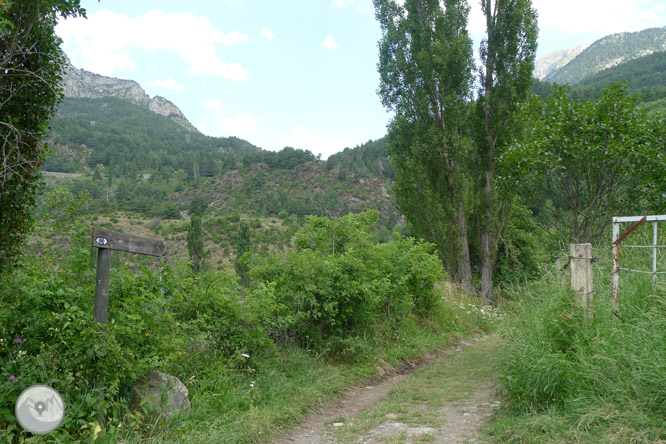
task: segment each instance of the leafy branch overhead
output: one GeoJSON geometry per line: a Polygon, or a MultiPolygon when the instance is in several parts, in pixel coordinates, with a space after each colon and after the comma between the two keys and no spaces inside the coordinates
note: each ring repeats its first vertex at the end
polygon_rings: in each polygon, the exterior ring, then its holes
{"type": "Polygon", "coordinates": [[[663,153],[664,131],[663,122],[647,117],[644,112],[636,107],[635,100],[626,94],[627,83],[607,86],[598,102],[573,100],[567,96],[565,87],[559,87],[552,96],[544,100],[535,97],[523,108],[521,119],[526,123],[522,137],[505,152],[502,160],[505,184],[519,191],[539,222],[552,228],[565,241],[588,242],[598,238],[610,224],[611,216],[639,212],[663,212],[664,208],[659,197],[663,191],[663,177],[666,166],[663,153]]]}
{"type": "Polygon", "coordinates": [[[80,7],[79,0],[36,0],[24,1],[2,0],[0,4],[0,70],[3,74],[0,78],[0,214],[12,216],[0,218],[0,269],[16,255],[22,241],[32,224],[32,217],[30,213],[40,188],[38,180],[39,170],[48,151],[42,140],[47,130],[49,120],[62,96],[62,91],[59,84],[65,60],[59,46],[61,40],[53,31],[59,16],[67,17],[85,14],[85,10],[80,7]]]}

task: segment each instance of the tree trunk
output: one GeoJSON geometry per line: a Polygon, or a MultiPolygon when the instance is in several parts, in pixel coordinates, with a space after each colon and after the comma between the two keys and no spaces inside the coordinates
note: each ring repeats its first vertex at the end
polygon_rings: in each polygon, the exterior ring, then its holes
{"type": "Polygon", "coordinates": [[[496,252],[497,247],[495,230],[496,224],[494,219],[497,215],[495,213],[493,194],[493,183],[492,185],[493,172],[491,168],[486,171],[486,181],[482,196],[483,202],[482,209],[483,213],[481,217],[482,224],[481,228],[481,296],[485,302],[489,302],[493,295],[493,276],[496,252]]]}
{"type": "Polygon", "coordinates": [[[460,250],[457,259],[457,263],[458,283],[465,292],[472,292],[473,289],[471,283],[471,269],[467,230],[464,203],[460,201],[457,214],[457,224],[459,228],[459,244],[460,250]]]}

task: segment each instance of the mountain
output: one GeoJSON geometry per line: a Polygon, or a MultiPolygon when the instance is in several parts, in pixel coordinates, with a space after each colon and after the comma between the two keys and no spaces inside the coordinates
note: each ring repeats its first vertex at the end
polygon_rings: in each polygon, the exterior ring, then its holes
{"type": "Polygon", "coordinates": [[[385,226],[393,226],[399,219],[391,189],[393,174],[383,139],[347,149],[326,161],[319,160],[311,152],[287,147],[278,152],[262,150],[249,142],[235,137],[219,138],[206,136],[193,128],[179,109],[165,98],[150,98],[137,82],[106,77],[71,67],[65,76],[65,97],[51,123],[52,130],[48,139],[52,154],[47,159],[43,168],[47,173],[47,187],[64,186],[72,192],[86,192],[90,197],[88,211],[95,214],[136,214],[162,220],[178,219],[199,208],[208,208],[206,216],[242,214],[268,218],[295,216],[341,214],[369,209],[378,209],[385,226]]]}
{"type": "Polygon", "coordinates": [[[561,84],[576,84],[585,78],[593,75],[600,71],[643,56],[666,50],[666,27],[662,28],[650,28],[638,32],[613,34],[596,41],[580,52],[571,60],[563,66],[557,67],[558,58],[549,54],[536,63],[540,66],[540,73],[549,72],[542,79],[546,81],[561,84]],[[550,59],[554,60],[552,64],[547,63],[550,59]]]}
{"type": "Polygon", "coordinates": [[[65,97],[72,98],[103,98],[108,97],[119,98],[149,110],[157,114],[170,118],[183,127],[191,131],[197,131],[178,107],[164,97],[158,96],[151,98],[139,84],[132,80],[125,80],[104,76],[74,67],[67,58],[67,65],[63,79],[63,86],[65,97]]]}
{"type": "Polygon", "coordinates": [[[549,76],[549,75],[565,66],[592,44],[590,43],[585,43],[575,48],[557,50],[541,57],[535,64],[535,68],[533,74],[537,79],[542,80],[549,76]]]}

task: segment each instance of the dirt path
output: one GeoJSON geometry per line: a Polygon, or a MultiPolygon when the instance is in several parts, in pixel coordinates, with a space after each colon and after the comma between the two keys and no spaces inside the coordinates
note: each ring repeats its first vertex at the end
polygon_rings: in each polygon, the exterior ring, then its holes
{"type": "MultiPolygon", "coordinates": [[[[436,414],[443,424],[439,429],[421,426],[412,427],[397,421],[398,415],[391,413],[387,414],[382,424],[359,437],[354,442],[373,444],[388,442],[397,442],[412,443],[415,438],[419,442],[452,443],[477,443],[476,438],[480,427],[499,404],[492,384],[479,385],[472,394],[460,400],[449,402],[438,408],[436,414]],[[433,439],[423,441],[426,435],[433,439]]],[[[277,441],[276,444],[332,444],[338,442],[332,432],[337,428],[344,428],[347,424],[335,421],[341,418],[349,418],[351,423],[354,417],[376,405],[386,396],[396,384],[408,378],[418,369],[433,365],[462,350],[486,339],[483,337],[462,343],[438,354],[425,357],[424,361],[401,374],[391,376],[372,384],[351,389],[342,396],[312,414],[305,422],[298,426],[288,435],[277,441]]]]}

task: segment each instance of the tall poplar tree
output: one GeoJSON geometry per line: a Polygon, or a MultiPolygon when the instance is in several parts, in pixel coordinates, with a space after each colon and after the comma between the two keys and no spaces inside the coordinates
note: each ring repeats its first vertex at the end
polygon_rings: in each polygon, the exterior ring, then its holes
{"type": "Polygon", "coordinates": [[[475,213],[480,257],[481,295],[486,299],[491,298],[498,240],[504,225],[507,194],[498,189],[495,178],[496,160],[513,137],[514,119],[520,102],[525,99],[531,83],[537,36],[536,15],[529,0],[481,0],[481,6],[486,22],[486,34],[480,49],[482,66],[479,70],[478,88],[475,101],[474,66],[471,41],[466,29],[469,7],[466,0],[373,0],[382,35],[379,45],[380,95],[383,105],[396,114],[389,126],[388,148],[396,168],[396,195],[401,209],[418,234],[436,244],[448,270],[464,288],[470,288],[471,269],[468,241],[468,214],[475,213]],[[472,200],[474,208],[467,208],[472,200]]]}
{"type": "Polygon", "coordinates": [[[379,70],[381,81],[379,92],[383,105],[396,114],[389,126],[388,148],[396,169],[396,195],[400,206],[407,219],[419,235],[437,245],[439,253],[447,269],[465,289],[471,290],[471,271],[468,241],[465,199],[468,187],[463,165],[471,146],[464,132],[465,118],[471,97],[474,61],[471,40],[466,30],[469,8],[465,0],[445,0],[442,7],[439,0],[407,0],[401,5],[392,0],[374,0],[376,15],[382,30],[382,38],[379,43],[379,70]]]}
{"type": "Polygon", "coordinates": [[[498,243],[506,218],[509,195],[498,187],[496,179],[496,168],[497,160],[515,136],[519,104],[526,99],[531,86],[537,43],[537,17],[530,0],[481,0],[481,7],[486,21],[486,35],[481,44],[480,55],[483,66],[479,74],[480,86],[477,107],[476,137],[477,157],[479,161],[476,185],[477,208],[480,249],[481,296],[487,300],[493,296],[493,275],[496,262],[498,243]]]}

